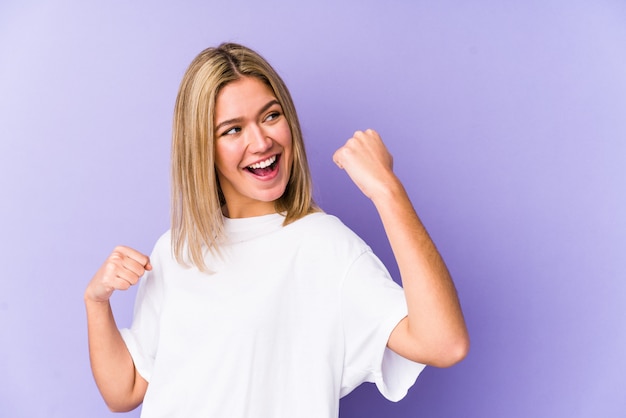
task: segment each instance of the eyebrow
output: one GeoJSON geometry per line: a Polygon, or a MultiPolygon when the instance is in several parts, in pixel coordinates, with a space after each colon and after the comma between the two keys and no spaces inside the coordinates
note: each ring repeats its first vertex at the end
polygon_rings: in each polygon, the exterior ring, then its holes
{"type": "MultiPolygon", "coordinates": [[[[242,121],[242,117],[238,117],[220,122],[215,128],[216,132],[220,130],[224,126],[232,124],[239,123],[242,121]]],[[[260,109],[258,113],[259,115],[265,112],[273,106],[278,105],[282,107],[277,99],[273,99],[266,104],[260,109]]]]}

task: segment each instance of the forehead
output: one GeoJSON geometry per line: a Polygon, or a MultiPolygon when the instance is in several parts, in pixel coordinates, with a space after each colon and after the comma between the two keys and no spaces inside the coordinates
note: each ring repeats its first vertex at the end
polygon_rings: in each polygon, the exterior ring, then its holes
{"type": "Polygon", "coordinates": [[[218,123],[222,120],[234,118],[238,118],[252,115],[272,100],[276,100],[276,96],[273,92],[264,82],[257,78],[253,77],[244,77],[229,83],[223,87],[218,94],[216,99],[215,120],[218,123]]]}

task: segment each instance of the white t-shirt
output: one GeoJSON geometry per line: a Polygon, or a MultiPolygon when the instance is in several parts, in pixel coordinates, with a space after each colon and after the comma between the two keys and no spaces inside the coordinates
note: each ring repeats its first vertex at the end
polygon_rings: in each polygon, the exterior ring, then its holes
{"type": "Polygon", "coordinates": [[[338,416],[339,400],[364,381],[374,382],[385,397],[396,402],[404,396],[425,366],[405,359],[385,347],[390,333],[407,312],[403,291],[390,277],[388,271],[362,240],[335,217],[316,212],[284,227],[281,214],[239,219],[224,219],[227,243],[222,246],[223,258],[207,256],[207,265],[214,273],[208,274],[179,264],[172,258],[169,231],[159,239],[151,256],[152,270],[142,278],[138,291],[132,328],[120,330],[138,371],[149,383],[142,410],[142,417],[296,418],[300,417],[331,418],[338,416]]]}

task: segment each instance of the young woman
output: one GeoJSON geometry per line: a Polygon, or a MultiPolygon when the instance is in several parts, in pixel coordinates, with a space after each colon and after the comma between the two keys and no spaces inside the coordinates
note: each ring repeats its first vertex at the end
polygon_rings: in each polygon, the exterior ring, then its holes
{"type": "Polygon", "coordinates": [[[375,382],[383,396],[395,401],[402,398],[426,364],[445,368],[461,360],[468,352],[469,340],[454,285],[440,256],[414,210],[402,184],[392,171],[392,158],[375,130],[358,131],[332,157],[377,208],[399,267],[403,286],[397,286],[368,246],[336,218],[324,213],[313,203],[310,176],[298,119],[289,91],[272,67],[254,51],[235,43],[207,49],[194,59],[183,79],[175,107],[172,160],[172,227],[158,241],[150,257],[128,247],[117,247],[91,280],[85,292],[92,371],[103,397],[112,411],[128,411],[143,403],[142,417],[337,417],[340,398],[365,381],[375,382]],[[113,292],[137,284],[141,276],[132,328],[118,330],[108,301],[113,292]]]}

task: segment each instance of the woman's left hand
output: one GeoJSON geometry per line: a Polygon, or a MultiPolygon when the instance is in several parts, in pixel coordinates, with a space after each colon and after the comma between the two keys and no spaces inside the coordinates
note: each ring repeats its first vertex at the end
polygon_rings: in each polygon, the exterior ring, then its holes
{"type": "Polygon", "coordinates": [[[393,158],[387,149],[378,133],[371,129],[364,131],[356,131],[352,137],[340,148],[333,154],[333,160],[338,167],[345,170],[352,180],[368,198],[374,199],[377,194],[383,191],[390,182],[397,180],[393,172],[393,158]]]}

